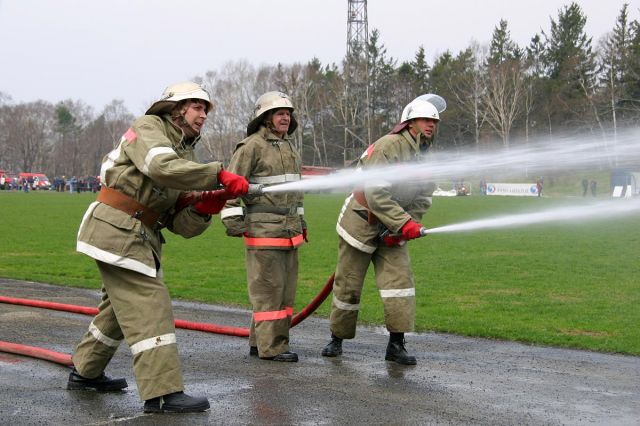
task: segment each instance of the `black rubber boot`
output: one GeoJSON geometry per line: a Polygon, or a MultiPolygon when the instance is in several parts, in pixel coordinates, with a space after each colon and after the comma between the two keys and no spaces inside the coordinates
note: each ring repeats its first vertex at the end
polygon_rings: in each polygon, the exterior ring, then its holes
{"type": "Polygon", "coordinates": [[[108,391],[120,391],[128,386],[127,382],[124,378],[112,379],[103,373],[96,378],[91,379],[81,376],[74,367],[69,376],[67,387],[68,390],[89,390],[105,392],[108,391]]]}
{"type": "Polygon", "coordinates": [[[144,413],[161,413],[165,412],[174,413],[189,413],[205,411],[211,407],[206,397],[193,397],[188,395],[181,391],[158,397],[145,401],[144,408],[144,413]]]}
{"type": "Polygon", "coordinates": [[[321,355],[327,357],[335,357],[342,354],[342,341],[344,340],[332,334],[331,336],[331,340],[322,350],[321,355]]]}
{"type": "Polygon", "coordinates": [[[404,333],[391,333],[389,341],[386,352],[385,360],[389,361],[393,361],[400,364],[405,365],[416,365],[417,362],[415,357],[408,354],[405,347],[404,333]]]}
{"type": "Polygon", "coordinates": [[[282,362],[298,362],[298,355],[293,352],[287,351],[272,357],[261,357],[261,359],[282,362]]]}
{"type": "Polygon", "coordinates": [[[255,346],[250,346],[249,356],[255,356],[257,357],[259,355],[258,350],[259,349],[255,346]]]}

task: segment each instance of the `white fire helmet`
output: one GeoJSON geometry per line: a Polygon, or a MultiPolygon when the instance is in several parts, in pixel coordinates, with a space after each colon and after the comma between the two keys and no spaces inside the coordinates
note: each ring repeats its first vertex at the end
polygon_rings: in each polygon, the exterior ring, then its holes
{"type": "Polygon", "coordinates": [[[212,104],[208,92],[197,83],[186,81],[169,85],[164,91],[160,99],[150,106],[146,113],[148,115],[159,115],[170,112],[177,102],[188,99],[194,99],[206,101],[207,109],[207,113],[211,110],[212,104]]]}
{"type": "Polygon", "coordinates": [[[253,118],[247,127],[247,137],[257,131],[264,120],[264,116],[268,111],[277,109],[286,108],[292,113],[289,127],[287,133],[291,134],[297,129],[297,122],[293,114],[294,108],[289,96],[284,93],[277,91],[271,91],[260,96],[256,101],[253,116],[253,118]]]}
{"type": "Polygon", "coordinates": [[[408,104],[404,109],[401,116],[401,123],[405,123],[412,119],[419,118],[430,118],[439,121],[439,115],[438,110],[432,103],[422,99],[416,98],[408,104]]]}
{"type": "Polygon", "coordinates": [[[447,107],[446,101],[440,96],[435,94],[427,93],[429,94],[424,94],[417,97],[416,99],[421,99],[427,101],[431,103],[435,106],[438,111],[438,113],[441,113],[445,111],[447,107]]]}

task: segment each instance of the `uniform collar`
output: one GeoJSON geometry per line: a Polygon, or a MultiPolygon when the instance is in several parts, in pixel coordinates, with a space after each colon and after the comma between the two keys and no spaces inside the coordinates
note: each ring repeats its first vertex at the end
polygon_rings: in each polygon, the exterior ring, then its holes
{"type": "Polygon", "coordinates": [[[174,145],[184,148],[189,146],[193,147],[201,140],[201,134],[192,139],[187,139],[183,130],[179,126],[174,123],[169,114],[166,114],[161,118],[169,124],[167,127],[169,129],[170,135],[174,145]]]}
{"type": "Polygon", "coordinates": [[[282,138],[281,138],[276,135],[269,129],[265,126],[261,125],[257,133],[258,133],[266,140],[270,142],[279,141],[289,141],[290,137],[291,136],[287,134],[282,138]]]}
{"type": "Polygon", "coordinates": [[[414,151],[419,152],[419,148],[417,142],[413,137],[409,131],[407,127],[406,129],[401,132],[400,134],[407,140],[414,151]]]}

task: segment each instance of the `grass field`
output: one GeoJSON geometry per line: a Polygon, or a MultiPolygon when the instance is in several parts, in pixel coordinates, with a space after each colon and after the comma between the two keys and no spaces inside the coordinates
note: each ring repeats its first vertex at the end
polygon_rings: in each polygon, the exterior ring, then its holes
{"type": "MultiPolygon", "coordinates": [[[[417,329],[576,348],[640,355],[640,295],[638,254],[640,217],[629,216],[581,223],[545,224],[517,228],[431,235],[410,243],[417,293],[417,329]]],[[[99,288],[98,272],[93,260],[75,252],[76,232],[84,211],[96,195],[47,192],[23,193],[0,191],[2,230],[0,241],[0,276],[4,277],[73,286],[99,288]]],[[[222,226],[215,217],[215,224],[202,236],[188,241],[165,231],[164,264],[165,278],[173,297],[248,308],[244,264],[244,248],[240,239],[226,237],[222,226]]],[[[344,196],[336,194],[307,195],[305,206],[311,241],[300,250],[300,273],[296,311],[305,306],[317,293],[334,270],[337,244],[335,221],[344,196]]],[[[567,204],[588,206],[590,200],[577,197],[520,198],[516,197],[474,197],[436,198],[423,223],[429,228],[502,214],[525,212],[567,204]]],[[[382,322],[382,307],[370,270],[363,296],[360,321],[373,324],[382,322]]],[[[327,300],[316,313],[327,316],[330,304],[327,300]]]]}

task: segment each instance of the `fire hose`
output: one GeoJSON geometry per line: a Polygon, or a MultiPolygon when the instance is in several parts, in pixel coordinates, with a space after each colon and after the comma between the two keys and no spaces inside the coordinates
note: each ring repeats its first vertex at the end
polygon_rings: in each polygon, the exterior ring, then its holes
{"type": "MultiPolygon", "coordinates": [[[[12,353],[50,361],[60,364],[69,366],[73,365],[70,355],[41,348],[13,343],[0,340],[0,352],[12,353]]],[[[0,303],[4,303],[34,307],[69,312],[93,316],[98,313],[98,309],[93,307],[65,304],[60,303],[0,296],[0,303]]],[[[249,328],[222,326],[210,323],[196,322],[176,319],[174,325],[178,328],[241,337],[249,337],[249,328]]],[[[318,294],[312,299],[310,303],[294,316],[291,321],[291,327],[296,326],[314,312],[324,301],[333,289],[334,273],[327,281],[318,294]]]]}

